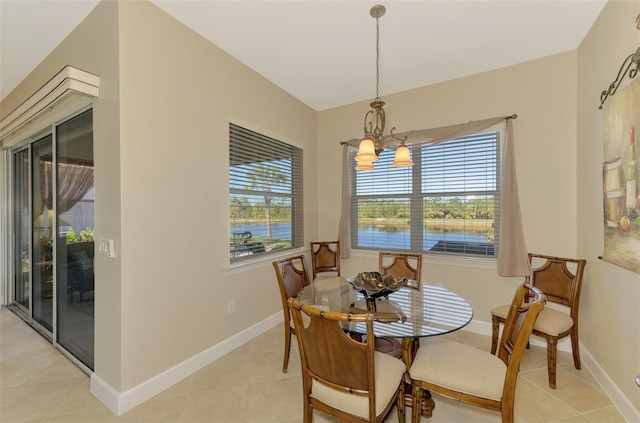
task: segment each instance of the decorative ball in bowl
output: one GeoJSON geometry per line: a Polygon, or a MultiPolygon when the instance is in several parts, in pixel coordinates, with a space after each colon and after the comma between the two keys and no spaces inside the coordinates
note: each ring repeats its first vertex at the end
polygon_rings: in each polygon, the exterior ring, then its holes
{"type": "Polygon", "coordinates": [[[368,298],[375,298],[388,295],[393,292],[398,290],[403,286],[407,279],[405,278],[398,279],[392,276],[382,274],[378,272],[361,272],[354,277],[356,278],[347,278],[348,283],[350,283],[356,291],[360,292],[368,298]]]}

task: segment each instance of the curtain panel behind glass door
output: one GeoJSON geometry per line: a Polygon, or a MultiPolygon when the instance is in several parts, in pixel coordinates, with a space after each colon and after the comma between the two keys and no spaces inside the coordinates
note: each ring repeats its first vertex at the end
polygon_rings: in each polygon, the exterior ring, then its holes
{"type": "Polygon", "coordinates": [[[29,198],[29,149],[26,148],[13,154],[13,185],[12,189],[13,199],[13,229],[14,236],[13,241],[13,266],[15,270],[13,276],[13,288],[14,302],[20,305],[26,313],[30,307],[31,288],[30,283],[30,251],[31,245],[30,241],[31,237],[30,231],[29,198]]]}
{"type": "Polygon", "coordinates": [[[48,330],[53,331],[54,284],[53,263],[55,230],[54,226],[53,203],[53,182],[52,175],[46,169],[51,166],[53,158],[53,152],[52,135],[50,134],[33,143],[31,149],[31,175],[32,187],[31,191],[32,211],[32,287],[32,318],[48,330]]]}

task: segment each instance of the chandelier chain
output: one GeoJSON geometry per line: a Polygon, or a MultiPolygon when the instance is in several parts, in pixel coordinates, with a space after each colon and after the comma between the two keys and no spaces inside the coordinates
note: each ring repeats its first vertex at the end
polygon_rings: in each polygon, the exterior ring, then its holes
{"type": "Polygon", "coordinates": [[[385,7],[381,5],[376,5],[370,9],[370,15],[376,19],[376,97],[374,101],[370,103],[371,109],[366,112],[364,118],[363,127],[364,137],[360,143],[355,160],[358,164],[355,169],[363,171],[366,170],[374,170],[373,163],[379,160],[380,153],[386,149],[396,149],[395,158],[391,166],[394,167],[408,167],[413,166],[409,150],[404,143],[407,139],[407,134],[401,137],[394,134],[395,127],[391,128],[389,135],[384,136],[385,122],[385,113],[384,108],[385,104],[380,97],[380,41],[379,18],[385,14],[385,7]],[[392,140],[399,141],[400,145],[396,147],[387,144],[387,142],[392,140]]]}
{"type": "Polygon", "coordinates": [[[376,17],[376,101],[380,101],[379,92],[379,19],[380,18],[376,17]]]}

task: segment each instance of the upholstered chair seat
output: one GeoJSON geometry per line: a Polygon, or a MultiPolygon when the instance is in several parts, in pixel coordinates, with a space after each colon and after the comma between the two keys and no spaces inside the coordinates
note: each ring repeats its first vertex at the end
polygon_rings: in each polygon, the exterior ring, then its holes
{"type": "MultiPolygon", "coordinates": [[[[553,336],[559,336],[559,334],[563,333],[572,328],[574,324],[573,319],[568,314],[546,307],[540,314],[534,326],[534,330],[546,333],[553,336]]],[[[506,317],[509,310],[509,305],[502,305],[491,310],[492,315],[494,315],[506,320],[506,317]]]]}
{"type": "MultiPolygon", "coordinates": [[[[375,352],[374,358],[375,364],[375,382],[376,390],[375,395],[376,411],[376,416],[379,417],[394,397],[405,372],[406,368],[403,362],[389,355],[379,352],[375,352]]],[[[333,389],[320,382],[317,382],[312,385],[312,397],[323,403],[352,415],[358,416],[367,419],[369,414],[369,402],[367,397],[363,396],[356,396],[350,393],[333,389]]]]}
{"type": "Polygon", "coordinates": [[[458,392],[499,401],[502,397],[505,376],[507,368],[506,364],[495,355],[489,354],[476,348],[440,337],[425,338],[419,348],[411,368],[411,374],[412,378],[423,380],[458,392]]]}
{"type": "Polygon", "coordinates": [[[498,344],[498,355],[444,338],[434,337],[422,341],[410,367],[409,372],[413,387],[412,398],[412,423],[419,423],[422,409],[419,405],[424,389],[456,400],[501,412],[502,423],[514,423],[515,391],[521,360],[536,321],[544,307],[546,300],[542,291],[524,282],[517,290],[509,307],[502,335],[498,344]],[[524,301],[525,297],[530,298],[529,302],[524,301]]]}

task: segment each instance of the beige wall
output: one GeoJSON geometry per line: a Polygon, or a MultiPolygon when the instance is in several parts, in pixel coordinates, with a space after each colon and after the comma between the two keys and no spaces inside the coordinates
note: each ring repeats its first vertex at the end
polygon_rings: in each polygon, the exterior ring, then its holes
{"type": "MultiPolygon", "coordinates": [[[[619,68],[626,57],[640,47],[640,31],[634,29],[633,24],[640,11],[640,1],[609,1],[595,24],[578,49],[578,94],[577,103],[578,119],[577,178],[578,236],[578,253],[589,261],[582,299],[581,322],[581,340],[615,384],[633,404],[640,411],[640,389],[633,383],[640,370],[640,275],[597,259],[603,252],[602,180],[603,146],[603,111],[598,109],[601,94],[615,78],[619,68]]],[[[618,92],[622,90],[629,81],[627,77],[618,92]]]]}
{"type": "MultiPolygon", "coordinates": [[[[388,114],[386,122],[402,131],[442,126],[515,113],[519,116],[514,122],[516,163],[526,243],[530,251],[569,257],[576,256],[576,69],[577,53],[573,51],[501,69],[393,95],[383,96],[388,114]]],[[[319,113],[319,172],[322,176],[319,180],[319,231],[321,237],[338,232],[339,209],[331,204],[340,196],[340,174],[334,170],[341,159],[339,141],[361,136],[362,119],[368,107],[368,101],[319,113]]],[[[510,301],[518,280],[498,277],[495,269],[452,266],[436,264],[426,256],[423,265],[423,278],[454,290],[466,298],[474,308],[474,320],[490,323],[490,308],[510,301]]],[[[371,254],[364,257],[358,256],[344,262],[345,275],[377,268],[377,256],[371,254]]]]}
{"type": "MultiPolygon", "coordinates": [[[[119,392],[124,392],[281,310],[270,262],[227,274],[227,222],[228,121],[244,124],[304,148],[305,241],[336,238],[339,218],[341,140],[358,137],[369,101],[316,113],[146,2],[108,2],[104,2],[0,104],[0,113],[7,114],[67,64],[101,76],[101,94],[94,104],[96,183],[96,237],[116,240],[117,259],[96,256],[96,374],[119,392]],[[227,315],[227,301],[236,300],[236,314],[227,315]]],[[[640,397],[631,379],[640,371],[640,349],[638,335],[640,288],[639,276],[597,260],[602,251],[601,178],[601,113],[596,109],[600,91],[608,85],[623,58],[637,47],[640,35],[630,26],[640,7],[637,1],[609,2],[581,49],[465,78],[383,97],[387,104],[388,122],[400,131],[432,127],[515,113],[520,117],[514,122],[518,179],[528,250],[547,254],[585,257],[588,261],[582,305],[581,340],[638,410],[640,397]],[[629,326],[610,325],[613,320],[629,322],[629,326]]],[[[498,277],[494,268],[449,266],[425,258],[423,277],[457,291],[471,302],[477,321],[488,322],[490,307],[510,300],[518,280],[498,277]]],[[[377,255],[358,254],[343,263],[344,275],[377,267],[377,255]]]]}
{"type": "Polygon", "coordinates": [[[316,148],[317,118],[315,112],[147,2],[101,2],[88,18],[2,103],[2,111],[16,106],[67,64],[100,75],[100,97],[95,101],[94,118],[96,189],[96,238],[115,240],[117,258],[111,259],[96,255],[96,375],[121,394],[282,310],[270,259],[226,277],[225,268],[228,264],[228,123],[233,121],[299,146],[304,150],[305,241],[315,238],[314,213],[316,206],[316,148]],[[227,314],[227,301],[235,300],[235,314],[227,314]]]}
{"type": "MultiPolygon", "coordinates": [[[[121,138],[120,162],[122,185],[121,207],[122,305],[123,336],[122,388],[127,389],[216,344],[278,311],[281,305],[270,261],[256,270],[225,276],[224,268],[228,263],[228,125],[230,120],[250,124],[253,128],[295,143],[304,149],[305,199],[315,197],[313,152],[316,138],[316,113],[148,2],[122,2],[120,6],[121,138]],[[236,313],[227,315],[227,303],[232,298],[236,303],[236,313]]],[[[306,210],[314,210],[315,203],[305,203],[306,210]]],[[[306,228],[310,234],[312,219],[308,219],[306,228]]]]}
{"type": "MultiPolygon", "coordinates": [[[[554,255],[584,258],[588,260],[581,302],[580,338],[598,368],[590,369],[611,378],[607,391],[615,398],[621,393],[640,411],[640,392],[633,380],[640,372],[640,276],[597,259],[603,253],[602,232],[602,111],[598,110],[600,94],[613,80],[623,59],[640,47],[640,32],[633,28],[633,21],[640,11],[640,1],[610,1],[578,50],[394,95],[382,96],[387,105],[388,122],[400,131],[440,126],[489,117],[517,113],[519,117],[514,122],[517,170],[526,243],[529,251],[554,255]]],[[[340,195],[340,175],[332,170],[340,160],[339,141],[361,136],[361,123],[368,101],[319,113],[319,120],[319,231],[321,236],[338,232],[339,210],[330,201],[340,195]]],[[[500,278],[493,269],[440,265],[425,257],[422,278],[442,284],[467,298],[473,307],[475,321],[490,322],[490,307],[509,300],[517,281],[500,278]]],[[[372,254],[357,254],[343,263],[343,272],[349,274],[377,268],[377,257],[372,254]]]]}
{"type": "MultiPolygon", "coordinates": [[[[95,200],[96,237],[120,240],[120,186],[119,157],[120,146],[119,123],[119,107],[118,2],[103,2],[42,62],[0,104],[0,109],[3,117],[33,94],[67,64],[100,76],[100,96],[93,101],[94,135],[95,189],[98,194],[95,200]]],[[[96,330],[95,345],[95,371],[116,390],[122,389],[120,370],[122,366],[120,270],[120,257],[112,261],[97,254],[95,259],[96,279],[96,296],[95,325],[96,330]]],[[[46,114],[39,117],[39,123],[48,123],[46,114]]]]}

